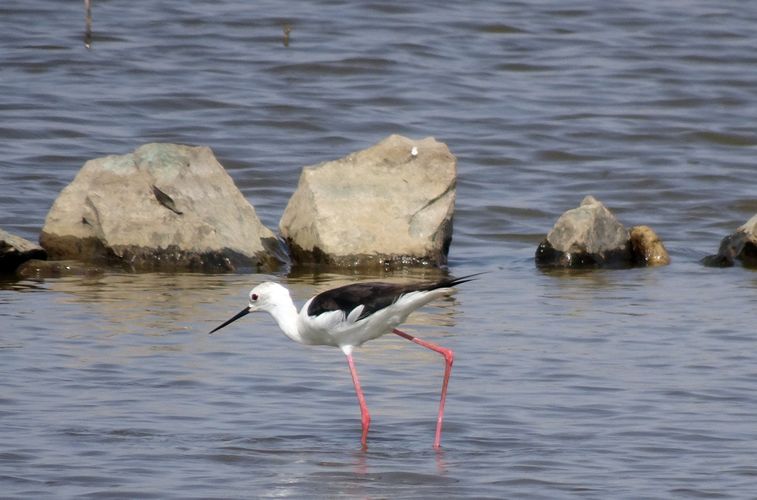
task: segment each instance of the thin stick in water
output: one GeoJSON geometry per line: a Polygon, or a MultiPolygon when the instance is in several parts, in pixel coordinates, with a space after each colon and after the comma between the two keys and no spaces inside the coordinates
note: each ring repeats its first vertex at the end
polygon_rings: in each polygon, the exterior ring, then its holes
{"type": "Polygon", "coordinates": [[[87,49],[91,49],[92,37],[92,23],[91,4],[91,0],[84,0],[85,12],[85,25],[84,44],[87,49]]]}

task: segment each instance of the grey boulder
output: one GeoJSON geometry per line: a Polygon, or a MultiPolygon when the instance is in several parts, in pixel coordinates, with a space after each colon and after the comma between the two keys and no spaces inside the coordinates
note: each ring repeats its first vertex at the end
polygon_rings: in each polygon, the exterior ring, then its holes
{"type": "Polygon", "coordinates": [[[287,206],[280,222],[280,231],[288,246],[294,263],[302,265],[314,264],[355,268],[391,268],[407,266],[440,266],[446,263],[452,233],[456,180],[456,159],[445,145],[431,138],[416,141],[397,135],[392,135],[368,149],[350,154],[343,158],[303,168],[297,188],[287,206]]]}
{"type": "Polygon", "coordinates": [[[718,252],[716,254],[705,257],[702,261],[704,265],[712,267],[730,267],[735,265],[737,260],[741,262],[745,267],[753,268],[757,267],[757,213],[733,233],[722,239],[718,252]]]}
{"type": "Polygon", "coordinates": [[[541,267],[574,268],[647,266],[669,264],[669,258],[663,244],[651,228],[644,226],[636,226],[629,232],[603,204],[591,196],[586,196],[578,207],[567,211],[557,220],[553,228],[537,249],[535,257],[536,264],[541,267]]]}
{"type": "Polygon", "coordinates": [[[35,259],[46,259],[46,253],[44,249],[38,245],[30,241],[0,229],[0,273],[12,273],[23,263],[28,260],[35,259]]]}
{"type": "Polygon", "coordinates": [[[242,268],[273,267],[279,262],[278,242],[274,234],[260,222],[254,209],[247,201],[209,148],[169,144],[146,144],[128,155],[103,157],[86,162],[75,178],[59,195],[48,214],[39,240],[52,259],[72,259],[121,265],[130,270],[177,270],[230,271],[242,268]]]}

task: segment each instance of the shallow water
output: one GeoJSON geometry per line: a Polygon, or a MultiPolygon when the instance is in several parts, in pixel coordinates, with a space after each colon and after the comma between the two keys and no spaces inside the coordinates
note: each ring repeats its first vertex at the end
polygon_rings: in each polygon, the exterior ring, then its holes
{"type": "MultiPolygon", "coordinates": [[[[83,46],[84,12],[80,3],[4,1],[0,12],[0,227],[35,240],[50,205],[88,158],[126,153],[150,141],[209,144],[267,225],[275,229],[302,167],[367,147],[391,133],[444,140],[458,157],[458,198],[449,269],[454,276],[487,271],[478,281],[460,286],[456,296],[413,315],[406,330],[456,350],[441,452],[431,449],[442,364],[438,356],[397,338],[386,337],[362,347],[355,356],[373,418],[368,451],[359,450],[359,414],[346,364],[338,350],[293,345],[263,316],[249,317],[211,337],[206,332],[243,307],[248,288],[268,278],[287,283],[300,303],[319,290],[369,275],[278,275],[122,274],[0,283],[0,486],[6,498],[130,498],[363,497],[592,498],[751,497],[757,489],[757,396],[757,345],[754,332],[755,272],[740,268],[708,270],[696,262],[757,211],[753,182],[757,109],[756,4],[740,2],[648,2],[473,2],[440,6],[427,2],[217,2],[210,4],[94,1],[92,50],[83,46]],[[662,236],[674,261],[666,268],[560,273],[539,272],[532,262],[536,246],[560,214],[588,193],[605,202],[626,225],[649,224],[662,236]],[[288,47],[283,44],[283,24],[293,25],[288,47]]],[[[414,270],[389,277],[401,279],[428,276],[414,270]]]]}

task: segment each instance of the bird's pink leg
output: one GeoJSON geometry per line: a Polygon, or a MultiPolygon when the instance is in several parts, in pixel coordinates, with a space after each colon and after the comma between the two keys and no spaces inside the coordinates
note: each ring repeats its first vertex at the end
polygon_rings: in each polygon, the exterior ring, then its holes
{"type": "Polygon", "coordinates": [[[448,385],[454,358],[454,352],[450,349],[438,346],[415,337],[395,328],[392,332],[410,341],[439,353],[445,357],[445,368],[438,415],[434,444],[434,448],[439,448],[440,444],[444,410],[448,385]]]}
{"type": "Polygon", "coordinates": [[[367,447],[367,434],[369,429],[371,417],[367,406],[363,392],[361,388],[359,378],[355,366],[353,358],[351,353],[346,353],[347,359],[353,382],[359,403],[361,412],[361,420],[362,430],[361,443],[364,449],[367,447]]]}

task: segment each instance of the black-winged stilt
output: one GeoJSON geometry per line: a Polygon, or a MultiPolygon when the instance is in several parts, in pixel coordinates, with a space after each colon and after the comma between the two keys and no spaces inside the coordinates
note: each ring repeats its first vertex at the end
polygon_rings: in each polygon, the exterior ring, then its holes
{"type": "Polygon", "coordinates": [[[340,348],[346,356],[360,407],[362,427],[361,444],[366,447],[370,416],[352,356],[353,349],[368,341],[389,333],[393,333],[442,355],[446,361],[438,414],[434,444],[435,449],[440,446],[441,434],[446,394],[454,356],[453,351],[422,340],[397,329],[410,313],[435,299],[454,293],[453,286],[472,280],[472,275],[456,279],[449,278],[430,283],[400,284],[381,282],[365,282],[346,285],[323,292],[309,299],[298,313],[288,290],[278,283],[264,282],[253,288],[249,295],[249,305],[230,319],[211,331],[213,333],[252,312],[264,311],[270,314],[287,337],[302,344],[311,345],[326,345],[340,348]]]}

